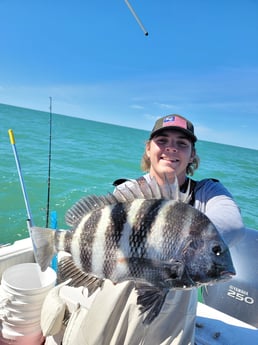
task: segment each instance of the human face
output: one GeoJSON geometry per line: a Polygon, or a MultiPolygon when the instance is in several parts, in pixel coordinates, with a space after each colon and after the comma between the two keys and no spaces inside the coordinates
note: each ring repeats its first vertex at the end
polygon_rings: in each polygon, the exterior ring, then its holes
{"type": "Polygon", "coordinates": [[[146,148],[146,153],[150,160],[150,175],[155,178],[160,185],[164,184],[164,176],[170,180],[171,184],[174,180],[176,175],[180,186],[184,183],[186,175],[186,171],[188,164],[192,162],[194,157],[195,153],[192,142],[181,131],[171,130],[165,130],[156,136],[155,136],[147,143],[146,148]]]}

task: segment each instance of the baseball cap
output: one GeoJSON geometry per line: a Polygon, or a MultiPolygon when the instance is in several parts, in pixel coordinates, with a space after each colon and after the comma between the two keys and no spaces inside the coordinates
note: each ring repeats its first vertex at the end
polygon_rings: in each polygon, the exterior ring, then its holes
{"type": "Polygon", "coordinates": [[[197,138],[194,133],[194,127],[192,123],[184,117],[180,115],[176,114],[171,114],[158,119],[155,124],[150,135],[150,139],[151,139],[165,129],[173,129],[181,131],[189,137],[193,142],[197,142],[197,138]]]}

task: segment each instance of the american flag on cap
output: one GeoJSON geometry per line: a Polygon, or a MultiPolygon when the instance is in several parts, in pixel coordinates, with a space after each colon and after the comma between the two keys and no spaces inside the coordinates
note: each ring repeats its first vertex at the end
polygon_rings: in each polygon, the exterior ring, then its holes
{"type": "Polygon", "coordinates": [[[186,129],[187,129],[187,121],[184,119],[180,117],[176,116],[173,115],[172,117],[171,115],[166,117],[163,120],[163,127],[169,126],[173,126],[180,127],[186,129]]]}

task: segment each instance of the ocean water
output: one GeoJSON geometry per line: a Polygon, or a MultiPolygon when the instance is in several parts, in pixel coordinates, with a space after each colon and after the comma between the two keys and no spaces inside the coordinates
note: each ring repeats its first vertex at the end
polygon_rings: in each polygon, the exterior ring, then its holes
{"type": "MultiPolygon", "coordinates": [[[[51,158],[49,154],[50,132],[50,113],[32,110],[0,104],[0,155],[1,159],[0,172],[0,243],[9,243],[28,236],[26,220],[28,217],[17,170],[12,146],[8,135],[8,129],[12,129],[15,137],[15,146],[33,222],[36,226],[45,226],[48,190],[50,186],[50,212],[57,212],[57,227],[62,228],[67,228],[64,219],[65,211],[83,196],[94,194],[99,195],[114,191],[112,183],[115,179],[123,177],[134,178],[141,175],[140,164],[145,142],[148,137],[148,131],[124,127],[60,115],[52,114],[51,149],[51,158]],[[48,174],[49,166],[49,159],[51,160],[50,179],[48,174]]],[[[258,229],[257,205],[258,183],[257,175],[258,159],[258,151],[244,148],[203,141],[198,141],[197,150],[202,163],[193,178],[199,179],[210,177],[217,178],[229,189],[239,206],[246,226],[250,228],[258,229]]]]}

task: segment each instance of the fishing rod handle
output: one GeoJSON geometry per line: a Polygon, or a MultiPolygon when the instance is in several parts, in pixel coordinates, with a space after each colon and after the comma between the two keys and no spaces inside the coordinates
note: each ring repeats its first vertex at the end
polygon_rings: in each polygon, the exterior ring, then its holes
{"type": "Polygon", "coordinates": [[[11,144],[14,145],[15,144],[15,140],[13,131],[14,130],[10,129],[8,131],[11,144]]]}

